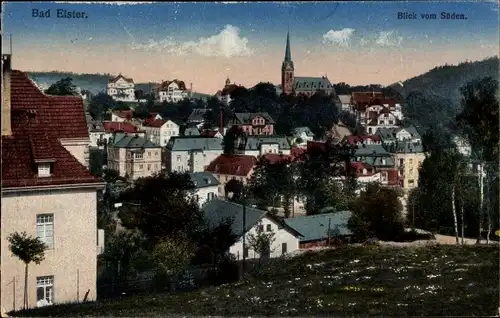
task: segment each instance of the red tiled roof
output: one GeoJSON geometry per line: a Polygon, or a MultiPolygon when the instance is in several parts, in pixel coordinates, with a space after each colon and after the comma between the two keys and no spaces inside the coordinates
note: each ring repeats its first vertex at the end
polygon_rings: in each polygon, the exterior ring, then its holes
{"type": "Polygon", "coordinates": [[[73,184],[81,184],[101,182],[101,180],[95,177],[75,158],[60,144],[60,139],[69,138],[88,138],[88,134],[82,97],[62,96],[49,96],[42,93],[28,77],[22,72],[14,70],[11,73],[11,122],[12,134],[8,136],[2,136],[2,187],[11,188],[73,184]],[[39,178],[36,161],[52,161],[52,176],[39,178]]]}
{"type": "Polygon", "coordinates": [[[394,107],[395,105],[396,104],[400,102],[390,98],[380,97],[377,96],[376,98],[370,101],[370,105],[381,105],[381,106],[385,105],[389,105],[389,107],[394,107]]]}
{"type": "Polygon", "coordinates": [[[110,133],[117,131],[122,131],[128,133],[133,133],[138,132],[138,130],[136,126],[131,123],[122,122],[118,122],[106,121],[107,122],[103,122],[103,124],[105,132],[110,133]]]}
{"type": "Polygon", "coordinates": [[[204,130],[200,132],[200,136],[209,137],[215,137],[215,136],[218,132],[219,131],[204,130]]]}
{"type": "Polygon", "coordinates": [[[290,160],[290,161],[294,159],[295,158],[291,155],[277,154],[268,153],[263,155],[263,157],[271,164],[275,164],[283,161],[290,160]]]}
{"type": "Polygon", "coordinates": [[[363,162],[351,162],[351,166],[356,170],[356,175],[357,177],[364,176],[369,176],[374,174],[372,167],[371,167],[367,164],[363,162]],[[368,173],[364,174],[363,175],[363,170],[366,169],[368,173]]]}
{"type": "Polygon", "coordinates": [[[113,111],[113,114],[121,118],[125,119],[129,119],[129,120],[133,118],[134,112],[131,110],[127,111],[113,111]]]}
{"type": "Polygon", "coordinates": [[[305,151],[308,151],[312,149],[317,149],[323,151],[327,151],[327,146],[325,142],[317,141],[308,141],[307,144],[307,150],[305,151]]]}
{"type": "Polygon", "coordinates": [[[127,78],[120,74],[119,75],[113,78],[108,81],[110,83],[115,83],[121,78],[125,80],[125,81],[130,83],[134,83],[133,79],[131,78],[127,78]]]}
{"type": "Polygon", "coordinates": [[[242,176],[246,177],[250,173],[252,169],[256,164],[257,160],[254,156],[240,155],[228,155],[222,154],[212,161],[205,170],[214,174],[220,174],[229,175],[242,176]]]}
{"type": "Polygon", "coordinates": [[[150,120],[146,122],[146,120],[143,125],[148,127],[159,128],[163,126],[167,121],[168,120],[157,119],[153,120],[150,120]]]}
{"type": "Polygon", "coordinates": [[[296,147],[292,147],[290,151],[291,155],[294,159],[296,161],[301,161],[303,158],[303,154],[304,156],[307,151],[307,149],[305,148],[296,147]]]}
{"type": "Polygon", "coordinates": [[[365,135],[361,136],[351,135],[350,136],[346,136],[345,140],[346,140],[348,144],[353,145],[355,145],[359,143],[362,143],[369,139],[373,141],[374,142],[380,142],[380,136],[378,135],[365,135]]]}

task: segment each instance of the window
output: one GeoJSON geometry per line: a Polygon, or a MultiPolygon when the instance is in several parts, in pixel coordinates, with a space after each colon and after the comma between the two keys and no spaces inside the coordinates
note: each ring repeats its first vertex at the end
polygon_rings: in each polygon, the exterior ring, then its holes
{"type": "Polygon", "coordinates": [[[259,225],[259,231],[262,232],[264,231],[264,226],[263,225],[259,225]]]}
{"type": "Polygon", "coordinates": [[[151,157],[151,152],[148,151],[148,157],[151,157]]]}
{"type": "Polygon", "coordinates": [[[414,180],[413,179],[409,179],[408,182],[409,187],[413,187],[414,185],[414,180]]]}
{"type": "Polygon", "coordinates": [[[51,170],[50,168],[51,164],[49,163],[40,163],[38,166],[38,176],[41,177],[49,177],[50,175],[51,170]]]}
{"type": "Polygon", "coordinates": [[[35,278],[37,279],[36,289],[37,293],[37,307],[40,307],[53,304],[53,276],[43,276],[35,278]]]}
{"type": "Polygon", "coordinates": [[[388,114],[384,114],[384,117],[387,118],[388,116],[388,114]]]}
{"type": "Polygon", "coordinates": [[[199,202],[199,195],[195,195],[195,198],[196,202],[199,202]]]}
{"type": "Polygon", "coordinates": [[[139,167],[140,170],[144,169],[143,168],[143,164],[140,164],[139,167]]]}
{"type": "Polygon", "coordinates": [[[399,165],[402,166],[404,165],[404,159],[399,159],[399,165]]]}
{"type": "Polygon", "coordinates": [[[151,169],[151,164],[148,164],[147,166],[147,170],[150,171],[151,169]]]}
{"type": "Polygon", "coordinates": [[[409,165],[411,166],[413,163],[413,159],[409,159],[409,165]]]}
{"type": "Polygon", "coordinates": [[[215,198],[215,194],[212,192],[211,192],[207,194],[207,200],[209,201],[214,199],[215,198]]]}
{"type": "Polygon", "coordinates": [[[272,227],[271,224],[267,224],[266,229],[267,232],[271,232],[272,231],[272,227]]]}
{"type": "Polygon", "coordinates": [[[135,155],[135,159],[142,159],[143,158],[143,154],[141,153],[136,153],[135,155]]]}
{"type": "Polygon", "coordinates": [[[52,249],[54,248],[53,231],[53,214],[39,214],[41,215],[37,215],[37,237],[43,242],[47,245],[47,248],[52,249]]]}
{"type": "Polygon", "coordinates": [[[245,247],[243,253],[245,258],[247,258],[249,254],[249,248],[247,247],[245,247]]]}
{"type": "Polygon", "coordinates": [[[177,162],[180,162],[181,160],[181,156],[179,155],[177,155],[177,162]]]}
{"type": "Polygon", "coordinates": [[[281,248],[282,252],[282,255],[287,253],[287,243],[282,243],[282,250],[281,248]]]}

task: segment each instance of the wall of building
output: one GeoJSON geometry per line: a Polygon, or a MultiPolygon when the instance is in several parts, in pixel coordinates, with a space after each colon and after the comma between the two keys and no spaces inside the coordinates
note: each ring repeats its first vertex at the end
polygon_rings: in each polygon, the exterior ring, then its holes
{"type": "Polygon", "coordinates": [[[224,150],[204,150],[206,151],[194,152],[193,151],[192,155],[190,151],[167,151],[167,156],[169,156],[169,159],[167,159],[167,164],[171,172],[189,172],[200,172],[205,171],[205,169],[210,163],[212,161],[222,154],[224,150]]]}
{"type": "Polygon", "coordinates": [[[11,233],[24,231],[33,236],[37,236],[37,214],[53,214],[53,232],[54,248],[46,251],[45,260],[39,265],[29,264],[28,289],[29,307],[35,307],[37,298],[36,285],[38,276],[54,276],[54,291],[53,295],[55,303],[72,302],[78,299],[82,300],[86,292],[89,291],[88,300],[96,299],[97,234],[96,220],[96,189],[81,189],[79,190],[68,190],[16,193],[2,193],[1,220],[1,286],[1,307],[8,311],[14,309],[14,300],[16,310],[21,309],[23,304],[24,272],[24,263],[7,252],[10,248],[6,237],[11,233]]]}
{"type": "Polygon", "coordinates": [[[200,207],[208,201],[208,197],[211,192],[215,197],[215,198],[219,196],[219,190],[218,185],[213,185],[215,186],[209,186],[202,188],[197,189],[196,194],[197,196],[198,194],[198,202],[200,207]]]}
{"type": "Polygon", "coordinates": [[[89,138],[83,138],[81,139],[61,139],[60,141],[64,148],[68,151],[83,165],[88,168],[89,164],[89,138]]]}
{"type": "MultiPolygon", "coordinates": [[[[271,246],[271,257],[278,257],[282,256],[282,244],[286,242],[287,248],[287,254],[295,251],[299,249],[299,239],[295,236],[283,228],[281,228],[273,221],[266,217],[264,217],[261,223],[264,227],[265,232],[268,224],[271,225],[271,231],[275,232],[274,237],[275,239],[271,246]]],[[[247,259],[252,259],[259,258],[259,254],[252,250],[248,243],[248,237],[252,235],[257,235],[257,228],[258,224],[248,231],[245,237],[246,239],[246,245],[249,249],[248,255],[247,259]]],[[[242,259],[243,255],[243,250],[242,237],[230,248],[230,253],[234,255],[238,259],[242,259]]]]}

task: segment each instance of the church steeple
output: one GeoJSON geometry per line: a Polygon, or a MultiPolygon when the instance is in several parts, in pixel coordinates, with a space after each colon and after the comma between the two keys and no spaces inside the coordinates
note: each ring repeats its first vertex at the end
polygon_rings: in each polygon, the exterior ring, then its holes
{"type": "Polygon", "coordinates": [[[286,45],[285,56],[284,61],[291,62],[291,56],[290,41],[289,32],[288,30],[287,35],[286,45]]]}
{"type": "Polygon", "coordinates": [[[281,71],[281,77],[282,90],[284,94],[288,94],[292,93],[294,85],[295,80],[294,79],[294,66],[293,62],[291,58],[290,37],[289,31],[288,30],[287,35],[285,53],[284,62],[283,60],[281,71]]]}

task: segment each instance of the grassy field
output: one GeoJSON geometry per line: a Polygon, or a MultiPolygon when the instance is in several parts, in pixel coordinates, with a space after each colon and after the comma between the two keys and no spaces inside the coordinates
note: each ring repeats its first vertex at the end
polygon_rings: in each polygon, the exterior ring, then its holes
{"type": "Polygon", "coordinates": [[[349,316],[439,316],[489,316],[498,314],[499,298],[499,247],[455,246],[416,247],[410,248],[352,247],[309,253],[290,259],[281,259],[274,261],[263,269],[250,275],[240,283],[225,285],[182,294],[162,294],[130,297],[112,301],[54,306],[12,314],[18,316],[135,316],[176,314],[193,315],[232,315],[303,316],[307,315],[324,316],[328,315],[349,316]]]}

